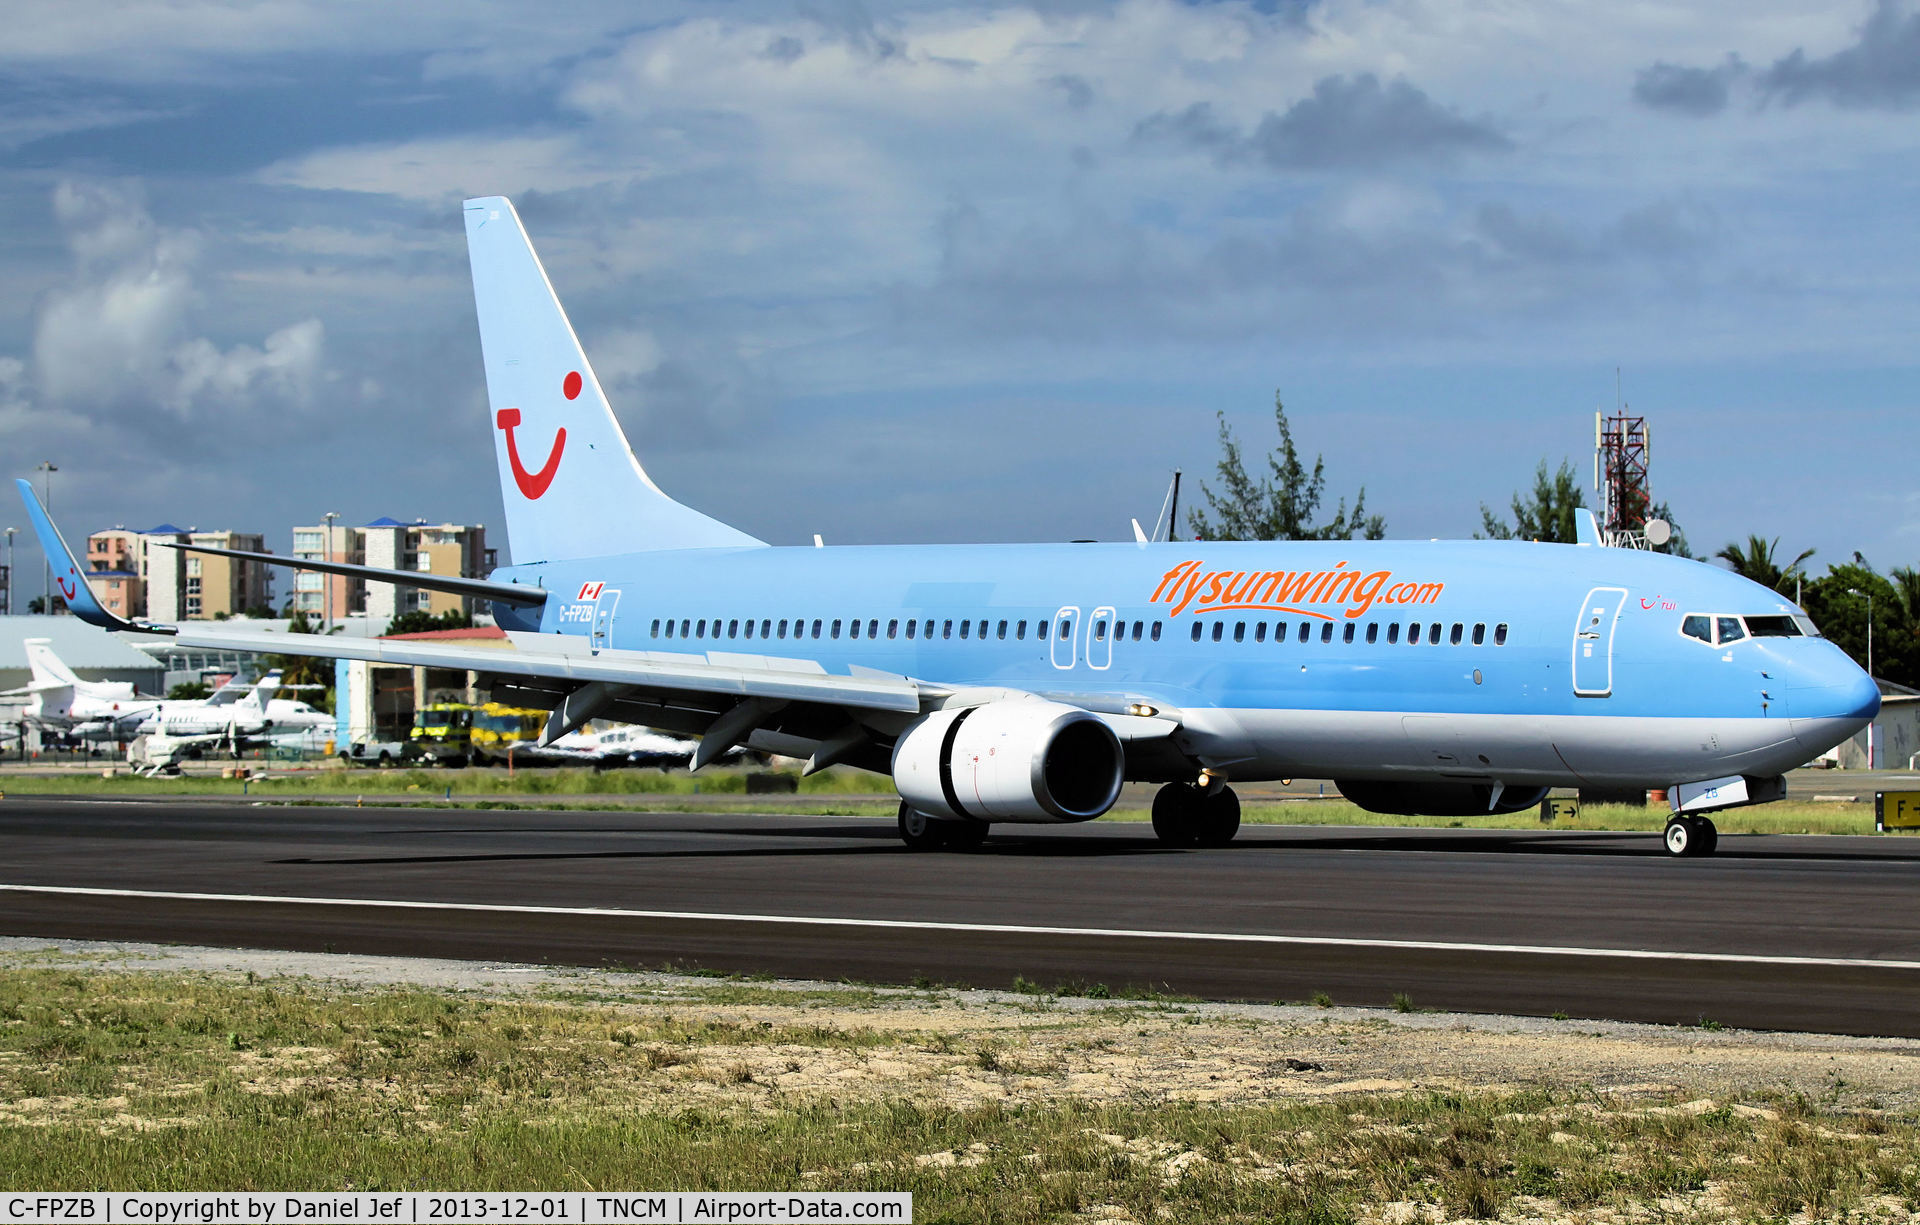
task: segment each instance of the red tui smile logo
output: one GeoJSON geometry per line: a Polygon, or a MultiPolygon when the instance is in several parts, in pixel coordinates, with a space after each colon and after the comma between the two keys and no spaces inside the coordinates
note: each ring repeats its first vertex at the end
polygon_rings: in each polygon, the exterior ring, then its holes
{"type": "MultiPolygon", "coordinates": [[[[563,454],[567,433],[564,427],[558,429],[548,457],[538,470],[529,472],[520,457],[515,432],[522,420],[519,408],[500,409],[496,418],[497,427],[505,432],[509,463],[519,489],[528,500],[537,500],[548,490],[555,476],[563,454]]],[[[573,400],[579,395],[583,385],[582,377],[576,370],[565,375],[562,389],[566,399],[573,400]]]]}

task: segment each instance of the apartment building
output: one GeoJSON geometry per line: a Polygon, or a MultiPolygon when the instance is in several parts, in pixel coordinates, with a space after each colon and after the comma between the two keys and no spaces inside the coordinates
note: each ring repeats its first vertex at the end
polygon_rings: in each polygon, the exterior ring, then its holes
{"type": "MultiPolygon", "coordinates": [[[[453,576],[483,577],[496,566],[496,552],[486,547],[484,526],[416,521],[409,524],[384,516],[358,528],[334,523],[294,527],[294,554],[298,557],[453,576]]],[[[450,611],[472,615],[472,598],[437,592],[398,588],[392,584],[334,575],[303,572],[295,574],[292,607],[314,618],[362,615],[378,623],[415,610],[437,616],[450,611]]]]}
{"type": "Polygon", "coordinates": [[[120,527],[90,534],[87,544],[88,582],[105,607],[119,615],[169,620],[219,619],[273,606],[271,568],[250,561],[184,552],[164,545],[185,543],[258,552],[266,552],[263,534],[229,531],[200,531],[163,524],[141,532],[120,527]]]}

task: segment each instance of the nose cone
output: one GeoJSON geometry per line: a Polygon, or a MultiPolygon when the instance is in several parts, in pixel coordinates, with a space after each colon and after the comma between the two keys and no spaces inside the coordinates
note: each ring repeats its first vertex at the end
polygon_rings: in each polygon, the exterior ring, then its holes
{"type": "Polygon", "coordinates": [[[1802,673],[1802,682],[1789,688],[1789,710],[1795,738],[1815,754],[1821,753],[1856,734],[1876,717],[1882,704],[1878,686],[1868,674],[1836,648],[1829,646],[1830,656],[1802,673]]]}

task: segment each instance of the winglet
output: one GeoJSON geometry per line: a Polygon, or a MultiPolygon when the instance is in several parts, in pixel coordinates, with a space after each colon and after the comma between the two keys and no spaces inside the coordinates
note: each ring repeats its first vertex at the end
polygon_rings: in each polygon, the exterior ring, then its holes
{"type": "Polygon", "coordinates": [[[17,478],[16,483],[24,500],[29,518],[50,567],[54,583],[71,611],[87,623],[112,630],[129,630],[153,633],[173,632],[170,627],[137,625],[106,610],[99,602],[86,580],[83,568],[40,503],[29,480],[17,478]]]}
{"type": "Polygon", "coordinates": [[[1582,507],[1574,509],[1577,543],[1583,545],[1598,546],[1604,543],[1594,512],[1587,508],[1582,507]]]}

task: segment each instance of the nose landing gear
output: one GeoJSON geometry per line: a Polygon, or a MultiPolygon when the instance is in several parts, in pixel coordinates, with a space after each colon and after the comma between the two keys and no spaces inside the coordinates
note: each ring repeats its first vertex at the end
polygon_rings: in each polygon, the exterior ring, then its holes
{"type": "Polygon", "coordinates": [[[1240,827],[1240,801],[1231,788],[1222,786],[1210,794],[1201,787],[1187,783],[1170,783],[1157,792],[1152,809],[1152,825],[1158,839],[1169,846],[1186,847],[1222,847],[1231,842],[1240,827]]]}
{"type": "Polygon", "coordinates": [[[1717,828],[1709,818],[1698,816],[1674,816],[1667,822],[1664,835],[1664,845],[1670,855],[1676,857],[1703,857],[1713,853],[1717,845],[1717,828]]]}

